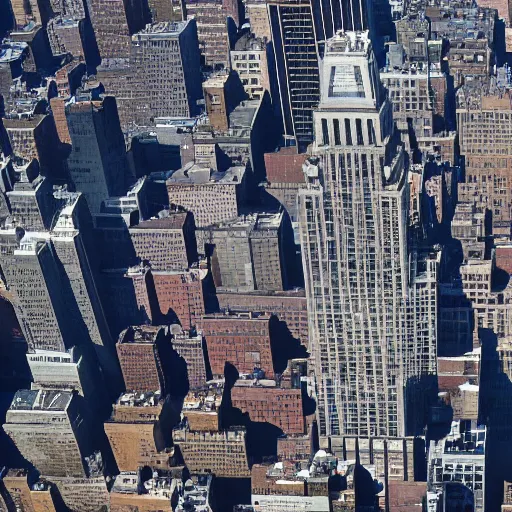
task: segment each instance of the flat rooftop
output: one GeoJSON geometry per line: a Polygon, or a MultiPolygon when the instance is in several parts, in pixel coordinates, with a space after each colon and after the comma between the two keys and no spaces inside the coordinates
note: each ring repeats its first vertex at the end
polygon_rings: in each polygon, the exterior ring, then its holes
{"type": "Polygon", "coordinates": [[[154,343],[156,337],[160,331],[160,330],[165,329],[161,326],[142,325],[140,326],[132,326],[122,331],[119,337],[118,344],[139,343],[154,343]]]}
{"type": "Polygon", "coordinates": [[[219,172],[207,167],[203,167],[192,162],[190,162],[181,169],[173,172],[166,182],[167,185],[189,184],[194,185],[203,185],[215,183],[225,185],[231,185],[241,183],[245,173],[245,166],[232,167],[224,172],[219,172]]]}
{"type": "Polygon", "coordinates": [[[65,391],[43,390],[20,390],[16,392],[10,407],[10,410],[21,411],[39,410],[54,411],[65,411],[67,408],[73,396],[72,392],[65,391]]]}
{"type": "Polygon", "coordinates": [[[152,39],[176,37],[186,28],[190,20],[185,21],[172,22],[168,21],[151,24],[147,24],[145,28],[132,36],[132,41],[136,42],[137,40],[142,38],[147,39],[152,39]]]}

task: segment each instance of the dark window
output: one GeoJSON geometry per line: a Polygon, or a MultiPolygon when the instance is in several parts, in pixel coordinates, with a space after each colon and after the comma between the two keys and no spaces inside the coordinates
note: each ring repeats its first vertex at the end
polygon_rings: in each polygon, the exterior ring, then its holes
{"type": "Polygon", "coordinates": [[[364,140],[363,136],[362,123],[361,119],[356,119],[356,127],[357,141],[357,145],[364,145],[364,140]]]}
{"type": "Polygon", "coordinates": [[[370,119],[368,119],[367,122],[368,136],[369,144],[374,144],[375,142],[375,137],[374,132],[373,121],[370,119]]]}
{"type": "Polygon", "coordinates": [[[335,145],[337,145],[337,146],[341,145],[340,128],[338,119],[334,119],[333,123],[334,127],[334,131],[335,145]]]}
{"type": "Polygon", "coordinates": [[[321,121],[322,127],[323,143],[326,145],[330,144],[329,143],[329,137],[327,120],[326,119],[322,119],[321,121]]]}
{"type": "Polygon", "coordinates": [[[346,139],[346,143],[349,147],[350,146],[353,144],[352,141],[351,126],[350,121],[349,119],[345,119],[344,121],[345,123],[346,139]]]}

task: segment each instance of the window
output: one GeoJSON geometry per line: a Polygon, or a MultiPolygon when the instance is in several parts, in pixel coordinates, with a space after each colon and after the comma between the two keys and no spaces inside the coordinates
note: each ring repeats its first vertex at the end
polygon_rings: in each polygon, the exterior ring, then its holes
{"type": "Polygon", "coordinates": [[[344,121],[345,125],[346,139],[346,143],[349,147],[350,146],[352,145],[352,141],[351,128],[350,119],[345,119],[344,121]]]}
{"type": "Polygon", "coordinates": [[[323,143],[326,145],[330,144],[329,143],[329,137],[327,121],[326,119],[322,119],[321,121],[322,127],[323,143]]]}
{"type": "Polygon", "coordinates": [[[375,144],[375,139],[374,132],[373,121],[370,119],[368,119],[367,122],[368,138],[369,144],[375,144]]]}
{"type": "Polygon", "coordinates": [[[357,145],[364,145],[364,141],[362,127],[362,123],[361,119],[356,119],[356,129],[357,141],[357,145]]]}
{"type": "Polygon", "coordinates": [[[333,123],[334,127],[334,133],[335,145],[337,146],[341,145],[340,128],[338,119],[334,119],[333,123]]]}

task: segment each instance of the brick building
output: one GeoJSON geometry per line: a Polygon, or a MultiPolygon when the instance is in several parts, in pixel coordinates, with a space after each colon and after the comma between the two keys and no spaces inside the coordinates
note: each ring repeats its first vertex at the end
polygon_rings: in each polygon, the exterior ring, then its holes
{"type": "Polygon", "coordinates": [[[244,202],[246,194],[245,185],[245,177],[246,171],[244,167],[233,167],[224,172],[216,172],[209,168],[199,167],[192,162],[181,169],[173,173],[170,178],[166,181],[170,204],[182,206],[193,213],[195,222],[197,228],[207,226],[237,217],[240,212],[240,208],[244,202]]]}
{"type": "Polygon", "coordinates": [[[177,316],[184,330],[188,330],[198,325],[205,310],[202,281],[205,276],[205,272],[201,270],[192,269],[186,272],[152,272],[156,296],[161,314],[166,315],[171,311],[177,316]]]}
{"type": "Polygon", "coordinates": [[[250,476],[246,447],[246,429],[239,428],[216,432],[195,432],[185,428],[173,430],[173,441],[179,447],[186,465],[191,473],[211,473],[218,477],[233,478],[246,478],[250,476]]]}
{"type": "Polygon", "coordinates": [[[302,168],[307,156],[299,153],[297,146],[290,146],[288,147],[281,147],[276,151],[272,153],[266,153],[264,157],[266,172],[266,179],[265,190],[272,196],[280,202],[287,211],[294,225],[298,223],[297,202],[298,191],[301,187],[305,187],[305,180],[302,168]]]}
{"type": "Polygon", "coordinates": [[[186,271],[191,265],[197,261],[197,253],[194,221],[192,213],[176,210],[165,210],[159,213],[159,218],[150,219],[129,227],[129,232],[137,257],[142,262],[150,264],[155,271],[186,271]]]}
{"type": "Polygon", "coordinates": [[[0,509],[2,509],[2,494],[6,505],[6,511],[14,510],[22,512],[55,512],[55,494],[52,489],[50,484],[44,480],[37,481],[27,470],[19,469],[10,469],[4,468],[5,473],[0,480],[0,509]]]}
{"type": "Polygon", "coordinates": [[[309,460],[313,450],[311,437],[308,435],[292,435],[294,436],[279,437],[277,441],[277,456],[279,460],[309,460]]]}
{"type": "Polygon", "coordinates": [[[203,337],[201,332],[194,332],[183,330],[172,329],[172,345],[174,349],[185,361],[187,365],[187,372],[188,382],[190,389],[195,389],[204,387],[208,378],[205,357],[206,357],[203,337]]]}
{"type": "Polygon", "coordinates": [[[244,386],[245,381],[238,381],[231,391],[232,406],[238,408],[243,412],[249,413],[251,421],[260,422],[267,422],[277,426],[286,434],[300,434],[304,433],[305,428],[302,403],[301,389],[283,389],[276,387],[261,385],[244,386]]]}
{"type": "Polygon", "coordinates": [[[185,398],[183,405],[183,414],[186,419],[187,427],[194,432],[218,432],[220,429],[220,411],[223,395],[224,388],[223,384],[212,384],[204,388],[190,391],[185,398]]]}
{"type": "Polygon", "coordinates": [[[198,39],[202,57],[202,63],[213,70],[226,69],[230,67],[230,45],[239,24],[239,18],[238,3],[233,0],[192,0],[187,2],[185,10],[187,19],[195,18],[197,23],[198,39]]]}
{"type": "Polygon", "coordinates": [[[52,477],[51,480],[56,486],[64,504],[69,511],[74,512],[96,512],[104,508],[108,507],[110,500],[107,484],[104,476],[100,474],[96,474],[86,478],[60,477],[52,477]]]}
{"type": "Polygon", "coordinates": [[[251,313],[246,314],[228,314],[206,315],[201,319],[200,327],[206,340],[211,368],[213,376],[223,376],[225,363],[229,362],[236,367],[239,373],[252,373],[256,367],[263,370],[267,378],[273,378],[274,374],[269,327],[270,318],[264,315],[253,317],[251,313]]]}
{"type": "Polygon", "coordinates": [[[256,311],[271,315],[275,315],[280,321],[284,322],[294,338],[299,339],[301,343],[307,346],[308,336],[308,324],[306,299],[304,290],[293,290],[295,291],[266,293],[257,292],[251,293],[234,293],[222,291],[217,291],[216,295],[219,302],[219,307],[223,310],[229,310],[235,312],[256,311]]]}
{"type": "Polygon", "coordinates": [[[4,118],[3,123],[8,135],[13,152],[19,157],[29,162],[34,158],[38,160],[41,168],[41,174],[46,176],[49,175],[60,177],[61,175],[59,164],[59,154],[57,150],[59,140],[53,116],[45,114],[35,114],[23,119],[13,118],[4,118]]]}
{"type": "Polygon", "coordinates": [[[162,271],[154,270],[147,266],[130,267],[126,276],[131,279],[133,283],[138,308],[144,320],[159,324],[164,316],[169,321],[179,322],[186,332],[196,325],[205,311],[202,282],[206,274],[206,270],[192,269],[185,271],[162,271]]]}
{"type": "Polygon", "coordinates": [[[168,467],[168,456],[164,453],[158,453],[154,436],[155,424],[158,420],[162,409],[162,404],[159,400],[161,394],[145,393],[141,395],[137,393],[124,393],[114,405],[112,416],[104,425],[105,431],[111,446],[119,471],[135,471],[140,467],[147,466],[164,469],[168,467]]]}
{"type": "Polygon", "coordinates": [[[161,344],[166,340],[166,333],[163,327],[145,325],[130,327],[121,333],[117,346],[117,352],[125,384],[126,390],[140,392],[156,392],[164,389],[164,367],[159,350],[161,344]]]}

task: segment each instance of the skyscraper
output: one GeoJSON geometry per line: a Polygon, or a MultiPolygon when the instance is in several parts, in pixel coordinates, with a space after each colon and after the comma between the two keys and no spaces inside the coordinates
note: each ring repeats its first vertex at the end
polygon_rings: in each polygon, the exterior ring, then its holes
{"type": "Polygon", "coordinates": [[[83,193],[87,200],[91,213],[100,213],[101,202],[111,196],[119,196],[123,194],[127,175],[127,166],[124,141],[120,126],[115,97],[107,96],[101,101],[77,101],[66,105],[66,116],[72,144],[72,151],[68,160],[69,172],[77,190],[83,193]]]}
{"type": "MultiPolygon", "coordinates": [[[[409,274],[407,236],[408,188],[404,156],[398,133],[394,132],[391,105],[383,94],[368,32],[346,32],[338,35],[326,42],[325,55],[321,65],[321,98],[319,106],[314,112],[315,141],[310,159],[304,166],[308,187],[299,191],[299,218],[310,327],[310,349],[312,353],[319,426],[321,435],[400,436],[405,434],[405,389],[411,370],[416,374],[431,370],[432,350],[420,361],[419,370],[414,346],[407,342],[409,274]]],[[[426,335],[427,344],[436,341],[426,335]]]]}
{"type": "Polygon", "coordinates": [[[313,140],[312,111],[319,101],[319,87],[318,60],[311,3],[303,0],[273,0],[268,6],[273,52],[272,58],[269,67],[276,66],[272,72],[277,78],[273,83],[272,97],[283,122],[284,134],[296,137],[299,147],[304,148],[313,140]]]}

